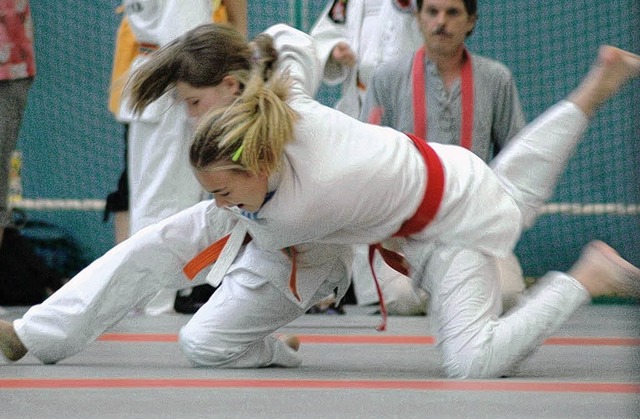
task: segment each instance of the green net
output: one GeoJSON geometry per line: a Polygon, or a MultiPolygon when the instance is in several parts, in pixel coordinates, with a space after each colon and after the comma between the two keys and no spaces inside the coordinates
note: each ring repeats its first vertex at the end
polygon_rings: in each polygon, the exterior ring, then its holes
{"type": "MultiPolygon", "coordinates": [[[[119,1],[31,0],[36,32],[37,78],[31,90],[19,145],[23,155],[22,182],[29,217],[62,226],[78,241],[89,260],[99,256],[113,245],[113,225],[102,222],[102,205],[106,194],[114,189],[123,165],[122,128],[107,111],[107,96],[116,30],[120,19],[115,10],[119,1]]],[[[536,225],[524,235],[516,250],[528,275],[537,276],[550,269],[566,270],[582,247],[591,237],[608,241],[636,265],[640,263],[640,81],[628,86],[598,113],[560,183],[557,192],[536,225]]],[[[625,0],[568,2],[556,0],[521,2],[509,0],[480,1],[478,24],[467,45],[474,52],[503,61],[513,71],[526,115],[530,120],[568,93],[588,70],[600,44],[607,43],[640,53],[640,3],[636,0],[625,0]]],[[[308,31],[325,5],[325,0],[249,0],[250,37],[271,25],[284,22],[308,31]]],[[[319,101],[331,105],[337,100],[338,89],[324,86],[318,96],[319,101]]]]}

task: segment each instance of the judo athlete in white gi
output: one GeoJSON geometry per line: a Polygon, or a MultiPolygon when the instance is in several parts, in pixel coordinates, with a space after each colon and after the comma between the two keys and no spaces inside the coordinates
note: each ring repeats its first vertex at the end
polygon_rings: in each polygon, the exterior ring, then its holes
{"type": "MultiPolygon", "coordinates": [[[[640,272],[604,243],[591,242],[568,273],[553,272],[542,278],[507,316],[502,316],[495,258],[510,253],[523,226],[535,221],[536,211],[547,197],[587,124],[588,118],[630,78],[640,74],[640,57],[612,47],[602,47],[597,63],[576,91],[527,127],[496,160],[492,171],[479,157],[460,147],[426,143],[389,128],[365,124],[314,101],[311,96],[319,78],[313,74],[314,46],[312,38],[284,25],[274,26],[252,44],[255,50],[239,47],[242,39],[229,32],[205,45],[226,50],[230,59],[244,55],[253,68],[247,83],[239,83],[246,71],[230,72],[209,94],[220,104],[232,100],[201,120],[189,156],[200,184],[215,197],[143,230],[89,266],[47,300],[13,322],[0,321],[0,348],[8,359],[19,360],[28,351],[44,362],[55,362],[78,352],[126,314],[131,306],[151,296],[161,286],[185,286],[180,270],[196,261],[209,261],[207,246],[231,232],[213,268],[184,269],[199,282],[207,271],[214,284],[224,275],[220,288],[180,332],[179,345],[194,365],[226,367],[295,366],[301,362],[294,346],[274,337],[274,331],[298,317],[331,288],[344,289],[352,244],[379,242],[398,233],[414,277],[432,296],[432,312],[447,374],[452,377],[495,377],[507,374],[590,297],[610,293],[639,296],[640,272]],[[379,196],[389,197],[380,206],[379,196]]],[[[188,40],[210,30],[217,34],[223,29],[211,24],[191,32],[174,46],[173,53],[189,53],[188,40]]],[[[133,103],[143,106],[163,89],[150,96],[135,95],[133,103]]]]}
{"type": "MultiPolygon", "coordinates": [[[[128,156],[129,168],[131,227],[132,234],[147,226],[194,205],[202,199],[202,190],[195,179],[186,158],[189,143],[184,141],[190,134],[187,113],[183,105],[175,103],[171,95],[164,95],[138,115],[131,113],[129,101],[122,101],[118,121],[130,123],[128,156]]],[[[152,52],[193,28],[205,23],[211,22],[212,10],[211,0],[190,1],[188,8],[180,1],[136,0],[128,0],[124,2],[126,15],[137,42],[142,45],[140,53],[132,65],[132,71],[148,60],[152,52]]]]}

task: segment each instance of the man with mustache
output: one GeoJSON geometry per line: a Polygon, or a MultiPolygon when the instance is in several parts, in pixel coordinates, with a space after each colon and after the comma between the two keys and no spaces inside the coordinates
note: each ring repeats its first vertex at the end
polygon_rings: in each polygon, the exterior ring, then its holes
{"type": "MultiPolygon", "coordinates": [[[[510,70],[501,63],[469,52],[463,45],[472,32],[478,19],[476,0],[419,0],[414,3],[416,18],[425,43],[417,52],[403,55],[379,66],[374,74],[363,104],[360,119],[391,127],[400,131],[413,133],[430,141],[460,145],[471,150],[488,163],[525,124],[517,90],[510,70]]],[[[378,260],[376,266],[383,293],[391,314],[423,314],[426,309],[426,297],[413,288],[408,277],[379,265],[383,262],[378,260]]],[[[502,261],[503,297],[506,309],[524,288],[523,272],[514,254],[502,261]]],[[[354,266],[354,288],[359,302],[377,302],[377,297],[363,248],[357,251],[354,266]]]]}

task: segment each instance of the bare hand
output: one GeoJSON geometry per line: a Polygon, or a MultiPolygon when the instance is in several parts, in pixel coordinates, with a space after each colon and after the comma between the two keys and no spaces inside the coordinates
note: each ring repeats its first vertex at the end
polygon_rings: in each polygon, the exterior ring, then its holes
{"type": "Polygon", "coordinates": [[[355,66],[356,62],[356,56],[354,52],[346,42],[340,42],[333,48],[331,56],[333,60],[342,65],[346,66],[351,67],[355,66]]]}

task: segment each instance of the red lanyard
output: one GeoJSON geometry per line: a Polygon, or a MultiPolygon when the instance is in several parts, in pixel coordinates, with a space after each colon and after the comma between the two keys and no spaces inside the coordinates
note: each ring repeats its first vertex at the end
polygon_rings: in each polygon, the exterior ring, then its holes
{"type": "MultiPolygon", "coordinates": [[[[424,72],[425,74],[424,66],[425,50],[423,46],[416,52],[412,66],[413,88],[414,128],[414,134],[421,138],[426,139],[427,131],[427,117],[426,94],[424,72]]],[[[473,119],[474,97],[473,74],[470,54],[464,49],[464,61],[461,72],[462,116],[460,139],[460,145],[465,148],[470,150],[472,146],[473,128],[473,119]]]]}

